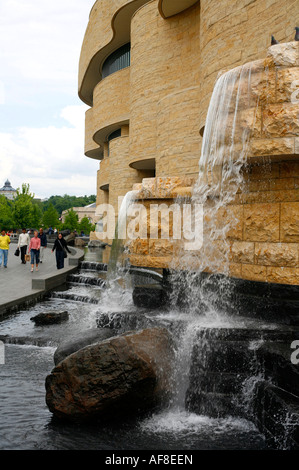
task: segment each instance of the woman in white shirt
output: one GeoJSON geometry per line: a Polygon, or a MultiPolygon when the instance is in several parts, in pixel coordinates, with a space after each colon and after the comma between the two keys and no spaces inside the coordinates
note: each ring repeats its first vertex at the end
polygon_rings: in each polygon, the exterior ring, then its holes
{"type": "Polygon", "coordinates": [[[22,232],[19,236],[18,243],[18,247],[20,248],[21,254],[21,262],[24,264],[26,264],[25,257],[26,252],[27,254],[27,248],[30,243],[30,237],[28,233],[26,233],[26,229],[24,228],[23,227],[22,232]]]}

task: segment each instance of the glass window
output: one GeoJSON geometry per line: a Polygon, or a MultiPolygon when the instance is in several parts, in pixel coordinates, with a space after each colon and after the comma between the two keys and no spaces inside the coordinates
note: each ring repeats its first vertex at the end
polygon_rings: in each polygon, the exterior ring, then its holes
{"type": "Polygon", "coordinates": [[[127,67],[130,66],[130,44],[129,42],[112,53],[105,61],[102,67],[102,79],[114,73],[115,72],[127,67]]]}

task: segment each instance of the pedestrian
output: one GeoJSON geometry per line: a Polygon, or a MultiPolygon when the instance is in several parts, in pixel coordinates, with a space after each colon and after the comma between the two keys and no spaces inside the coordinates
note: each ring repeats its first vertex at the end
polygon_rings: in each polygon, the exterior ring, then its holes
{"type": "Polygon", "coordinates": [[[7,235],[5,230],[3,230],[1,231],[0,240],[0,268],[2,265],[2,259],[4,268],[7,268],[8,257],[9,245],[11,242],[10,237],[7,235]]]}
{"type": "Polygon", "coordinates": [[[26,228],[23,228],[18,240],[18,245],[17,245],[20,250],[21,254],[21,260],[22,264],[26,264],[25,258],[26,252],[27,254],[27,249],[30,243],[30,239],[29,235],[26,231],[26,228]]]}
{"type": "Polygon", "coordinates": [[[39,257],[41,242],[40,238],[38,238],[38,231],[36,230],[35,229],[33,238],[31,238],[28,251],[31,255],[31,272],[33,272],[34,268],[34,262],[36,265],[36,271],[38,271],[39,257]]]}
{"type": "Polygon", "coordinates": [[[57,269],[61,269],[64,268],[64,260],[66,252],[72,253],[71,252],[67,246],[67,244],[61,233],[59,233],[58,236],[55,241],[53,246],[52,253],[56,250],[56,261],[57,269]]]}
{"type": "Polygon", "coordinates": [[[44,258],[44,250],[46,249],[47,245],[47,237],[45,233],[44,233],[42,228],[40,228],[38,237],[39,237],[41,241],[40,256],[39,262],[42,263],[44,258]]]}

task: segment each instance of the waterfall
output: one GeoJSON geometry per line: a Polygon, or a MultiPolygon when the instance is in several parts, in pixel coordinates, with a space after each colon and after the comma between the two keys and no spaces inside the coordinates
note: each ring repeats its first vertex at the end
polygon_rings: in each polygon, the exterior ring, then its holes
{"type": "Polygon", "coordinates": [[[199,173],[191,199],[191,205],[200,204],[203,208],[203,244],[199,251],[186,251],[182,245],[179,258],[182,269],[175,267],[172,277],[173,283],[179,287],[174,290],[174,303],[181,295],[180,285],[187,286],[188,293],[185,298],[186,306],[188,311],[203,313],[209,315],[217,315],[221,312],[215,306],[217,300],[211,288],[213,283],[209,274],[217,273],[222,275],[218,280],[218,290],[221,294],[223,304],[226,297],[230,299],[230,289],[232,289],[229,276],[230,268],[230,247],[229,238],[238,225],[239,219],[233,205],[236,196],[244,191],[246,182],[245,178],[247,158],[251,138],[254,131],[259,100],[251,85],[252,65],[250,63],[229,71],[220,76],[216,82],[209,105],[204,132],[201,153],[199,161],[199,173]]]}
{"type": "Polygon", "coordinates": [[[107,272],[107,281],[111,283],[122,276],[122,269],[124,261],[123,259],[123,255],[125,248],[127,219],[128,209],[134,199],[134,191],[127,192],[122,201],[119,211],[115,232],[114,241],[113,239],[110,255],[107,272]]]}
{"type": "Polygon", "coordinates": [[[231,329],[233,321],[230,310],[231,294],[232,287],[229,275],[230,233],[238,223],[238,218],[231,209],[237,194],[245,190],[245,181],[244,176],[250,143],[255,124],[258,102],[257,94],[252,93],[251,78],[251,64],[245,64],[221,75],[216,82],[208,109],[199,164],[199,173],[191,199],[191,204],[201,204],[203,208],[203,245],[199,251],[192,252],[181,249],[180,257],[182,269],[175,267],[172,272],[172,282],[174,286],[172,299],[174,306],[183,301],[186,314],[185,328],[180,329],[176,342],[176,355],[173,376],[174,393],[171,406],[177,409],[184,409],[189,382],[190,369],[194,345],[199,341],[202,348],[201,355],[210,354],[209,338],[205,338],[205,328],[210,326],[214,332],[228,325],[231,329]],[[215,272],[218,276],[215,289],[215,272]],[[184,270],[184,266],[191,266],[191,269],[184,270]]]}

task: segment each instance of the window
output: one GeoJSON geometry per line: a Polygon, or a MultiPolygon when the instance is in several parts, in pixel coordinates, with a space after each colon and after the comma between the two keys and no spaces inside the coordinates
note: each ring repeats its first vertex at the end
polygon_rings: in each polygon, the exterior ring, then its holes
{"type": "Polygon", "coordinates": [[[127,67],[130,66],[130,44],[129,42],[112,53],[105,61],[102,67],[102,79],[114,73],[115,72],[127,67]]]}

